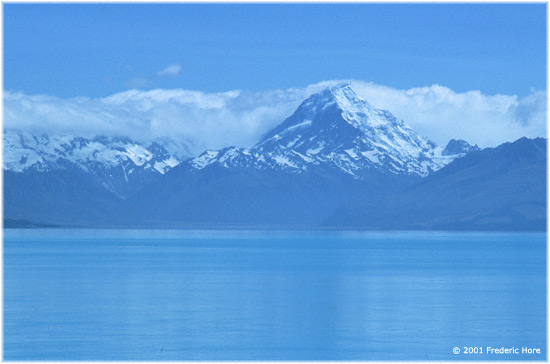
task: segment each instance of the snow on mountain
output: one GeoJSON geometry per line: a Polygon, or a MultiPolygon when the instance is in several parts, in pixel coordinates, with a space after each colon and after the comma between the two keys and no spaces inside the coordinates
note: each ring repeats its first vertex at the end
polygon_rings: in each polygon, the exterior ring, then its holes
{"type": "Polygon", "coordinates": [[[324,167],[341,172],[356,179],[361,179],[373,170],[399,175],[424,176],[441,168],[456,158],[478,148],[463,141],[451,141],[445,150],[419,135],[402,121],[393,116],[390,112],[376,108],[360,97],[348,83],[329,87],[305,100],[290,117],[269,132],[252,148],[229,147],[215,151],[207,151],[192,160],[189,148],[165,139],[144,144],[126,138],[98,137],[91,139],[66,135],[34,135],[18,130],[4,130],[3,166],[4,170],[18,173],[28,171],[44,172],[71,168],[75,167],[94,176],[101,185],[121,196],[127,196],[130,190],[134,191],[151,182],[155,175],[163,175],[189,158],[186,166],[198,171],[214,163],[229,168],[252,168],[258,170],[271,170],[300,173],[317,166],[324,167]],[[129,190],[127,183],[134,183],[129,190]]]}
{"type": "Polygon", "coordinates": [[[189,162],[193,169],[202,169],[217,162],[225,167],[251,167],[259,169],[276,169],[299,173],[315,165],[332,167],[356,178],[373,169],[399,174],[425,176],[432,172],[441,168],[462,154],[444,154],[442,149],[430,140],[424,139],[402,121],[393,116],[390,112],[375,108],[357,94],[348,83],[328,88],[311,96],[301,104],[295,112],[281,124],[270,131],[253,148],[243,148],[231,147],[216,151],[208,151],[189,162]]]}
{"type": "Polygon", "coordinates": [[[138,169],[154,171],[163,174],[189,157],[189,153],[182,147],[176,155],[168,153],[165,147],[156,142],[145,144],[140,144],[127,138],[119,138],[97,137],[93,139],[64,135],[49,136],[44,134],[39,136],[17,130],[4,130],[3,141],[3,168],[8,171],[21,172],[30,169],[38,171],[44,171],[60,169],[73,165],[87,172],[99,169],[123,168],[126,177],[138,169]]]}
{"type": "Polygon", "coordinates": [[[461,140],[451,139],[441,154],[446,155],[458,155],[463,156],[467,154],[475,151],[479,151],[481,149],[476,145],[472,145],[465,141],[461,140]]]}

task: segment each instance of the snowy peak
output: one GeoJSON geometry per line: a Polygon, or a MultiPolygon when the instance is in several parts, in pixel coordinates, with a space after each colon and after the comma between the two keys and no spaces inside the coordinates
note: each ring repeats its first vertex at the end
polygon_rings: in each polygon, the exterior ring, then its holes
{"type": "Polygon", "coordinates": [[[201,169],[213,163],[218,163],[227,168],[248,166],[252,168],[273,168],[300,173],[315,165],[327,166],[359,179],[372,170],[391,173],[423,176],[442,167],[453,160],[455,156],[442,154],[442,149],[432,142],[420,136],[402,121],[398,119],[388,111],[377,109],[356,93],[349,83],[326,88],[320,92],[312,95],[303,102],[292,115],[265,135],[253,148],[245,149],[236,148],[214,152],[207,152],[191,163],[194,168],[201,169]]]}
{"type": "Polygon", "coordinates": [[[402,121],[396,118],[388,111],[377,109],[357,94],[349,83],[328,88],[311,96],[301,104],[295,112],[280,125],[268,133],[256,147],[272,144],[283,145],[283,142],[289,142],[293,145],[297,144],[287,139],[307,136],[311,139],[323,139],[325,143],[330,142],[337,142],[350,147],[360,139],[363,139],[384,144],[390,148],[395,147],[395,142],[403,144],[413,144],[415,149],[430,149],[435,147],[434,143],[420,137],[402,121]]]}
{"type": "Polygon", "coordinates": [[[311,127],[315,129],[329,128],[333,128],[337,127],[338,122],[346,123],[357,128],[361,127],[357,122],[360,118],[355,115],[359,110],[372,108],[370,104],[360,97],[351,87],[349,83],[329,87],[318,93],[312,95],[302,103],[294,113],[281,124],[266,134],[259,144],[261,144],[273,138],[277,138],[283,134],[311,127]]]}
{"type": "Polygon", "coordinates": [[[327,108],[334,105],[342,111],[355,111],[367,108],[374,108],[367,101],[355,92],[349,82],[331,86],[330,86],[319,92],[310,96],[309,98],[304,101],[300,107],[309,108],[313,109],[314,112],[319,112],[319,110],[327,108]]]}
{"type": "Polygon", "coordinates": [[[471,152],[481,150],[477,145],[472,145],[465,141],[461,140],[451,139],[441,154],[446,155],[465,155],[471,152]]]}
{"type": "Polygon", "coordinates": [[[40,171],[56,170],[74,166],[86,172],[108,171],[114,168],[122,168],[125,178],[138,170],[144,170],[162,174],[182,162],[181,155],[187,154],[184,150],[176,156],[171,154],[159,143],[141,144],[126,138],[113,138],[101,136],[90,139],[66,135],[59,135],[49,136],[44,134],[39,136],[17,130],[7,129],[3,133],[4,153],[3,169],[15,172],[22,172],[30,169],[40,171]]]}

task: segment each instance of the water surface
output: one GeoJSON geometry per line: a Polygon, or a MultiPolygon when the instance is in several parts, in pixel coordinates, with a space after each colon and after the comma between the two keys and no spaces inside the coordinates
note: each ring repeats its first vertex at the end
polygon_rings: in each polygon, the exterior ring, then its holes
{"type": "Polygon", "coordinates": [[[421,233],[228,231],[52,230],[4,230],[4,360],[484,360],[546,360],[546,234],[484,233],[421,233]],[[541,354],[497,355],[454,355],[453,347],[533,347],[541,349],[541,354]]]}

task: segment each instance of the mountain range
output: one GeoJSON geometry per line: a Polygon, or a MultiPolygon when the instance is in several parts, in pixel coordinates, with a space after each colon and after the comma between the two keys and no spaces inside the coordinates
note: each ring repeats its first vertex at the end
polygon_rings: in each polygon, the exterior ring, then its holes
{"type": "Polygon", "coordinates": [[[41,225],[103,227],[149,227],[153,228],[218,227],[408,229],[493,230],[544,230],[546,225],[546,139],[526,139],[483,150],[462,140],[451,140],[444,149],[423,137],[388,111],[377,109],[355,93],[349,84],[341,84],[312,95],[301,104],[294,113],[249,148],[235,147],[207,151],[193,157],[188,147],[165,140],[143,143],[124,138],[34,135],[18,130],[4,130],[4,213],[6,226],[41,225]]]}

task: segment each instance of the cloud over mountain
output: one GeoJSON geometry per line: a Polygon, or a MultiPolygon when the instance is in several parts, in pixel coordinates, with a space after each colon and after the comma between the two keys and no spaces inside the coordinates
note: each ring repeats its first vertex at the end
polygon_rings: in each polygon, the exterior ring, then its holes
{"type": "MultiPolygon", "coordinates": [[[[327,81],[301,88],[252,92],[236,90],[216,93],[209,93],[180,89],[130,90],[102,98],[62,98],[45,95],[28,95],[22,92],[6,91],[4,95],[4,127],[21,129],[34,132],[63,133],[86,136],[101,135],[125,135],[138,140],[144,140],[167,137],[177,141],[193,142],[196,154],[207,149],[216,149],[231,145],[247,147],[253,145],[263,134],[289,116],[305,98],[329,85],[342,81],[327,81]]],[[[485,95],[478,91],[459,92],[437,85],[403,90],[361,81],[351,81],[354,89],[376,107],[389,110],[396,116],[404,120],[422,135],[444,146],[450,138],[461,138],[484,147],[492,146],[524,136],[533,137],[546,136],[546,91],[534,91],[524,98],[513,95],[485,95]]]]}
{"type": "Polygon", "coordinates": [[[471,91],[460,93],[439,85],[400,90],[370,83],[356,82],[354,86],[358,92],[373,104],[380,108],[389,110],[398,117],[405,120],[422,135],[426,136],[442,145],[452,138],[464,139],[484,147],[493,147],[508,141],[513,141],[524,136],[533,138],[546,135],[546,92],[532,90],[529,96],[521,97],[514,95],[485,95],[478,91],[471,91]]]}

